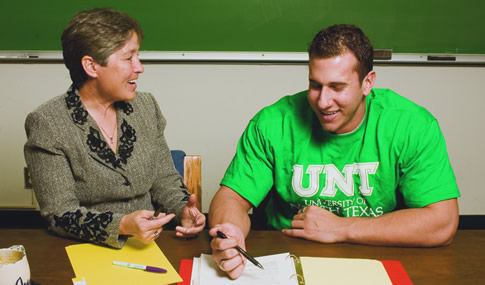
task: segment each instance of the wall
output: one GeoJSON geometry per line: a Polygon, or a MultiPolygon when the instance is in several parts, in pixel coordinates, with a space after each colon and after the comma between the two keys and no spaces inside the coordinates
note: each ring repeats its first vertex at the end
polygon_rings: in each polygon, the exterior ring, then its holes
{"type": "MultiPolygon", "coordinates": [[[[234,153],[237,142],[249,119],[261,108],[272,103],[282,96],[295,93],[307,87],[307,67],[303,64],[234,64],[146,63],[145,73],[140,77],[138,89],[154,93],[168,122],[166,134],[170,147],[174,149],[184,149],[188,154],[202,154],[203,204],[204,213],[208,211],[210,200],[218,188],[218,184],[234,153]]],[[[483,110],[485,106],[485,98],[482,83],[485,76],[485,67],[469,66],[403,66],[382,65],[376,66],[377,76],[376,87],[392,89],[429,109],[438,119],[447,142],[450,158],[463,196],[459,199],[461,215],[485,215],[485,197],[482,193],[479,181],[485,158],[483,143],[485,138],[483,110]]],[[[2,142],[0,153],[0,207],[33,207],[31,191],[23,189],[23,146],[25,139],[23,124],[27,113],[46,100],[65,91],[70,83],[67,71],[62,64],[38,64],[0,63],[0,81],[2,101],[0,108],[0,135],[2,142]]]]}

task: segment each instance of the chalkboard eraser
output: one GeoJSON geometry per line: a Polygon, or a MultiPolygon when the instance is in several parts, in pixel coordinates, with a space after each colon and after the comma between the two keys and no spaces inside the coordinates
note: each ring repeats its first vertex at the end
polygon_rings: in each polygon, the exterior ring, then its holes
{"type": "Polygon", "coordinates": [[[392,50],[390,49],[374,49],[374,59],[377,60],[388,60],[392,59],[392,50]]]}
{"type": "Polygon", "coordinates": [[[427,58],[428,61],[456,61],[456,56],[442,55],[428,55],[427,58]]]}

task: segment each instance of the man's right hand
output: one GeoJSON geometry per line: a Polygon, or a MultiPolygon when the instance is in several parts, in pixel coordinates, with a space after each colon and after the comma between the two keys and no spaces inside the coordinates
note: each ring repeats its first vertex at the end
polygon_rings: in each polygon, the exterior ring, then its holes
{"type": "Polygon", "coordinates": [[[225,223],[216,225],[208,232],[213,238],[210,244],[212,249],[212,259],[219,265],[220,269],[226,272],[230,278],[235,279],[239,277],[244,271],[246,260],[234,247],[238,246],[245,250],[245,237],[241,229],[230,223],[225,223]],[[217,231],[220,231],[228,237],[227,239],[217,238],[217,231]]]}

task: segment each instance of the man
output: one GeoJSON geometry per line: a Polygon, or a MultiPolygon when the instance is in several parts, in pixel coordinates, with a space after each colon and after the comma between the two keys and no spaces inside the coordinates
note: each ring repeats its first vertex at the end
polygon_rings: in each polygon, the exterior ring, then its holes
{"type": "Polygon", "coordinates": [[[209,215],[211,236],[215,237],[218,230],[224,232],[229,239],[212,239],[213,258],[231,278],[236,278],[243,272],[246,260],[233,248],[237,245],[245,249],[245,239],[250,229],[249,209],[259,205],[267,196],[268,200],[265,210],[269,227],[281,230],[286,235],[326,243],[344,242],[388,246],[407,246],[428,247],[448,245],[452,240],[458,225],[458,207],[456,198],[460,196],[449,160],[444,139],[436,119],[423,108],[389,90],[372,89],[376,78],[373,68],[373,48],[369,40],[359,28],[349,25],[336,25],[320,31],[315,37],[309,49],[309,90],[283,98],[274,104],[261,110],[250,122],[239,142],[236,155],[231,163],[211,204],[209,215]]]}

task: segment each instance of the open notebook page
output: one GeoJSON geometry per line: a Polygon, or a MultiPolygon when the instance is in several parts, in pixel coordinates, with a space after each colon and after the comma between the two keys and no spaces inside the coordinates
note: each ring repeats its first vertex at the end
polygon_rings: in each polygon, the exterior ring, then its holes
{"type": "Polygon", "coordinates": [[[211,256],[212,255],[202,254],[200,258],[194,258],[194,268],[198,266],[198,274],[194,274],[197,269],[194,269],[192,275],[191,285],[201,285],[236,284],[247,284],[252,285],[259,284],[292,285],[297,284],[295,265],[293,260],[287,252],[282,254],[278,254],[258,257],[256,259],[264,266],[264,270],[257,267],[248,261],[245,266],[245,270],[241,276],[235,280],[230,279],[224,272],[220,270],[218,266],[213,260],[211,256]]]}
{"type": "Polygon", "coordinates": [[[382,263],[377,260],[365,259],[343,258],[304,257],[300,257],[301,262],[306,285],[331,284],[335,285],[340,284],[357,284],[362,285],[366,284],[373,285],[393,285],[382,263]]]}

